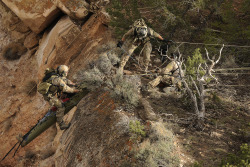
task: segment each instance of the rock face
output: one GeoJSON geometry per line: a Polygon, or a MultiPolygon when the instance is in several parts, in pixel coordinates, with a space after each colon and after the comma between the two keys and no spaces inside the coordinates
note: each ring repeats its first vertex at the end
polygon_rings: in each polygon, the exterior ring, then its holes
{"type": "Polygon", "coordinates": [[[128,133],[129,129],[129,120],[125,114],[119,112],[115,112],[116,107],[113,100],[109,96],[109,92],[97,91],[91,94],[85,98],[78,104],[77,108],[78,108],[72,120],[73,124],[68,131],[64,132],[61,138],[61,143],[57,149],[55,156],[56,162],[56,166],[87,166],[91,167],[98,166],[119,166],[124,158],[126,151],[128,151],[128,145],[129,137],[128,133]]]}
{"type": "Polygon", "coordinates": [[[64,0],[52,0],[51,2],[66,14],[72,18],[78,19],[82,19],[86,17],[89,13],[88,8],[89,10],[89,4],[84,0],[80,1],[64,0]]]}
{"type": "Polygon", "coordinates": [[[42,0],[44,1],[38,0],[31,0],[33,1],[25,0],[3,0],[4,3],[22,20],[30,29],[36,33],[40,33],[42,31],[60,14],[60,10],[49,0],[42,0]]]}
{"type": "Polygon", "coordinates": [[[25,39],[24,41],[24,45],[25,47],[30,49],[38,45],[39,43],[39,38],[35,33],[31,32],[25,39]]]}
{"type": "Polygon", "coordinates": [[[77,68],[83,67],[93,60],[99,56],[98,48],[101,48],[103,43],[110,37],[107,33],[108,29],[104,24],[106,17],[105,13],[99,13],[91,16],[85,24],[81,27],[76,25],[72,22],[68,16],[62,17],[51,31],[45,32],[39,46],[36,56],[38,64],[39,72],[38,76],[40,79],[43,75],[44,70],[48,67],[56,67],[61,64],[65,64],[74,66],[74,68],[70,71],[74,73],[77,68]]]}
{"type": "MultiPolygon", "coordinates": [[[[5,144],[0,146],[0,158],[2,158],[11,148],[17,141],[16,136],[20,133],[23,135],[28,132],[47,111],[49,107],[48,103],[44,101],[41,95],[37,93],[31,95],[30,92],[40,82],[44,72],[44,69],[48,67],[55,67],[60,64],[65,64],[71,67],[69,75],[69,78],[72,79],[73,74],[86,67],[87,64],[95,59],[106,51],[106,42],[112,40],[109,32],[107,26],[103,24],[107,18],[106,14],[102,13],[94,14],[81,26],[76,25],[66,16],[62,17],[56,25],[51,30],[47,30],[39,42],[38,50],[34,55],[31,49],[19,59],[14,61],[7,61],[1,55],[0,60],[1,64],[0,77],[1,92],[0,97],[2,99],[0,103],[0,142],[5,144]],[[32,87],[29,87],[30,83],[34,83],[32,87]]],[[[12,158],[13,153],[2,162],[1,161],[0,166],[32,166],[33,162],[24,161],[25,158],[35,157],[43,162],[44,166],[48,166],[52,160],[47,158],[54,154],[56,150],[52,143],[57,132],[55,126],[49,129],[25,147],[20,149],[15,157],[12,158]]],[[[37,43],[35,34],[30,34],[25,40],[26,47],[34,47],[37,43]]]]}

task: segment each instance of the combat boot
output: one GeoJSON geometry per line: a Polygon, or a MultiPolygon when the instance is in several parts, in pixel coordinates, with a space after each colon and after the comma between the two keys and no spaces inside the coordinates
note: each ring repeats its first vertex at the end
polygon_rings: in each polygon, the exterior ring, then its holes
{"type": "Polygon", "coordinates": [[[59,125],[60,129],[63,130],[68,129],[70,127],[71,123],[67,124],[66,125],[64,121],[62,121],[59,125]]]}

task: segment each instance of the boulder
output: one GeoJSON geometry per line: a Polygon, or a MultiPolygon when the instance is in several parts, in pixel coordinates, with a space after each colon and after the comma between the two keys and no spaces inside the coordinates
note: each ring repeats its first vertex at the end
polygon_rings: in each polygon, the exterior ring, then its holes
{"type": "MultiPolygon", "coordinates": [[[[46,31],[40,41],[39,48],[36,54],[37,61],[39,69],[39,73],[38,76],[40,80],[43,76],[44,70],[49,67],[54,67],[55,69],[58,65],[63,64],[69,65],[74,62],[74,66],[79,65],[79,67],[86,65],[90,62],[98,57],[99,55],[95,49],[102,46],[100,45],[106,42],[107,32],[107,27],[103,23],[103,18],[106,18],[106,14],[100,13],[98,14],[93,14],[88,20],[82,27],[75,25],[69,17],[70,16],[65,16],[61,18],[58,22],[50,31],[46,31]]],[[[76,68],[72,68],[73,74],[76,68]]]]}
{"type": "Polygon", "coordinates": [[[52,0],[51,2],[60,9],[66,14],[70,16],[71,18],[76,19],[84,19],[89,13],[88,8],[89,10],[89,4],[84,0],[80,1],[64,0],[52,0]]]}
{"type": "Polygon", "coordinates": [[[39,41],[39,37],[36,35],[38,34],[36,34],[32,32],[33,33],[31,33],[25,38],[24,42],[24,46],[29,49],[34,47],[38,45],[39,41]]]}
{"type": "Polygon", "coordinates": [[[3,0],[4,3],[22,20],[32,31],[36,33],[40,33],[42,31],[60,14],[60,10],[49,0],[42,0],[44,1],[36,0],[31,1],[25,0],[3,0]]]}

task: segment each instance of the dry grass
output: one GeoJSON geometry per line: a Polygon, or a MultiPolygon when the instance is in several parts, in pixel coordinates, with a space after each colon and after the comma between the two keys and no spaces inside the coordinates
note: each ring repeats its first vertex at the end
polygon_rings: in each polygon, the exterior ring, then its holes
{"type": "Polygon", "coordinates": [[[149,134],[149,138],[142,143],[139,149],[136,154],[136,158],[141,166],[150,167],[166,166],[171,167],[178,167],[179,165],[179,160],[178,155],[174,154],[175,150],[174,141],[174,137],[173,133],[169,130],[167,130],[163,123],[159,122],[151,124],[151,128],[149,134]]]}
{"type": "Polygon", "coordinates": [[[102,86],[103,87],[110,92],[112,97],[116,100],[130,105],[135,106],[137,105],[140,97],[139,96],[139,91],[141,84],[141,82],[140,77],[136,76],[124,76],[121,74],[115,74],[116,72],[116,68],[112,65],[116,65],[119,61],[118,55],[117,57],[115,53],[113,53],[108,56],[105,54],[101,55],[97,61],[93,63],[91,68],[85,71],[80,71],[78,75],[78,79],[83,83],[88,86],[89,90],[95,90],[100,87],[102,86]]]}
{"type": "Polygon", "coordinates": [[[140,96],[139,95],[139,90],[140,86],[139,86],[141,82],[139,77],[137,76],[128,76],[124,77],[124,76],[120,74],[116,74],[112,79],[113,83],[114,86],[109,90],[111,90],[111,94],[113,98],[122,102],[125,102],[134,106],[137,106],[139,101],[140,96]]]}
{"type": "Polygon", "coordinates": [[[2,57],[3,55],[4,59],[11,61],[12,61],[20,59],[20,58],[27,50],[27,48],[26,48],[22,45],[19,43],[11,43],[7,45],[3,48],[2,53],[2,57]]]}

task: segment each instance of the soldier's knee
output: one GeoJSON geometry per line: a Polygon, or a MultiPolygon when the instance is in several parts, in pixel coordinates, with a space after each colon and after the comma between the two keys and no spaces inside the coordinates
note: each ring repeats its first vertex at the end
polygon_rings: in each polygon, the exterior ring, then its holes
{"type": "Polygon", "coordinates": [[[59,107],[58,109],[57,107],[56,116],[57,117],[63,117],[64,115],[65,107],[59,107]]]}

